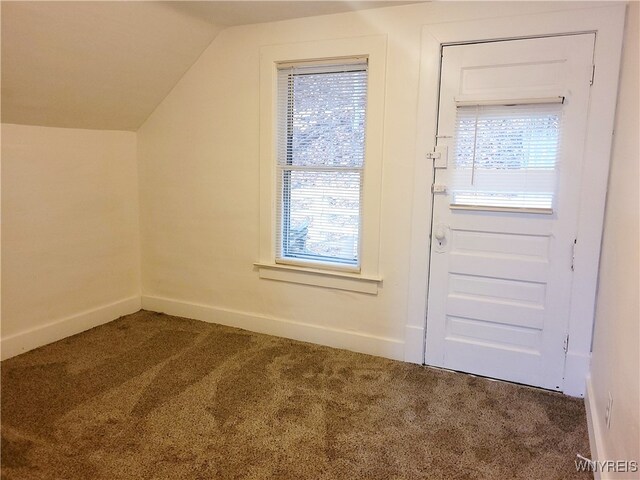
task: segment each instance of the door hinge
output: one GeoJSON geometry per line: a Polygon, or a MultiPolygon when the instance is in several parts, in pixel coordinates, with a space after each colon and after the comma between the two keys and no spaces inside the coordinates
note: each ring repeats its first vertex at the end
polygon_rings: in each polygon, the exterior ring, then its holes
{"type": "Polygon", "coordinates": [[[574,239],[572,246],[571,266],[571,270],[574,271],[575,267],[575,257],[576,251],[577,239],[574,239]]]}
{"type": "Polygon", "coordinates": [[[425,154],[426,159],[433,160],[440,159],[441,155],[440,152],[433,151],[435,152],[429,152],[425,154]]]}
{"type": "Polygon", "coordinates": [[[563,348],[565,353],[568,353],[569,338],[569,334],[568,333],[565,337],[563,344],[563,348]]]}
{"type": "Polygon", "coordinates": [[[593,66],[592,64],[591,76],[589,86],[593,85],[594,81],[595,73],[595,67],[596,69],[595,63],[593,66]]]}

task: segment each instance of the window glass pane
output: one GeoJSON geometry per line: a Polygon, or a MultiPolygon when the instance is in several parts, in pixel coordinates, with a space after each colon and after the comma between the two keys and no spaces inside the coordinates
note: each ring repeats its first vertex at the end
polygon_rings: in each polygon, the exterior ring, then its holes
{"type": "Polygon", "coordinates": [[[286,109],[286,122],[281,122],[280,146],[279,161],[286,164],[302,166],[328,165],[360,167],[364,164],[364,145],[367,75],[361,64],[358,71],[309,73],[304,70],[288,69],[280,72],[280,96],[287,98],[286,109]]]}
{"type": "Polygon", "coordinates": [[[282,193],[285,198],[282,225],[283,232],[282,245],[283,256],[287,257],[319,261],[329,261],[350,265],[358,265],[358,248],[360,205],[360,172],[349,172],[335,171],[323,172],[286,170],[282,172],[284,189],[291,189],[282,193]]]}
{"type": "Polygon", "coordinates": [[[456,205],[545,209],[553,209],[560,139],[561,119],[561,104],[506,105],[457,107],[455,142],[455,162],[451,181],[452,203],[456,205]]]}

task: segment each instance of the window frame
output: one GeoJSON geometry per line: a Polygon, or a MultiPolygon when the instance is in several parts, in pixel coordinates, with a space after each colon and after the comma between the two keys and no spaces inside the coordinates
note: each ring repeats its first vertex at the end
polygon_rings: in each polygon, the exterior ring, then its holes
{"type": "MultiPolygon", "coordinates": [[[[322,269],[328,269],[359,273],[361,266],[362,210],[362,202],[364,183],[364,171],[366,166],[365,147],[364,142],[362,146],[363,161],[360,167],[339,167],[329,164],[323,164],[315,166],[304,166],[284,165],[276,159],[277,181],[280,195],[276,204],[277,214],[276,235],[277,239],[275,261],[278,264],[305,266],[322,269]],[[296,255],[285,248],[284,239],[289,237],[291,219],[290,215],[291,205],[291,179],[293,172],[298,171],[326,172],[343,170],[347,174],[356,172],[359,178],[358,233],[358,244],[355,263],[333,257],[318,255],[296,255]]],[[[277,64],[279,76],[290,67],[319,67],[318,74],[360,71],[366,72],[365,80],[368,84],[368,57],[357,57],[332,61],[319,61],[277,64]],[[345,65],[355,65],[352,69],[343,70],[345,65]],[[331,70],[327,67],[336,67],[331,70]]],[[[277,128],[283,128],[283,114],[286,119],[286,136],[291,135],[290,115],[294,102],[291,96],[295,91],[291,88],[286,88],[287,99],[277,98],[279,107],[277,123],[277,128]],[[282,111],[283,107],[287,110],[282,111]]],[[[366,109],[366,101],[365,96],[365,115],[364,128],[366,133],[368,113],[366,109]]],[[[285,142],[287,150],[287,159],[289,164],[289,142],[285,142]]],[[[296,75],[292,72],[287,77],[287,83],[292,81],[291,75],[296,75]]],[[[277,95],[281,95],[284,89],[280,88],[277,95]]],[[[277,136],[282,136],[282,131],[276,131],[277,136]]]]}
{"type": "Polygon", "coordinates": [[[371,36],[268,46],[262,47],[260,51],[260,242],[259,261],[255,262],[260,278],[340,289],[372,294],[376,294],[382,281],[378,269],[380,234],[380,207],[382,171],[385,78],[386,66],[386,35],[371,36]],[[279,65],[291,63],[337,62],[363,57],[368,58],[368,75],[365,131],[365,159],[362,181],[359,248],[360,252],[358,269],[337,264],[289,261],[276,263],[278,218],[277,141],[277,82],[279,65]]]}

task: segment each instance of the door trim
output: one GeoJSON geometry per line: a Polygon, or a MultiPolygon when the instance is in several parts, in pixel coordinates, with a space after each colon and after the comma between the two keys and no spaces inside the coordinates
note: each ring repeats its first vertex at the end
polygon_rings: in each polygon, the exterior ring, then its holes
{"type": "Polygon", "coordinates": [[[589,366],[599,259],[617,93],[626,4],[617,4],[608,6],[483,20],[424,25],[422,32],[422,42],[417,123],[416,158],[413,177],[414,181],[408,309],[405,342],[405,362],[424,363],[424,337],[419,342],[413,337],[419,329],[424,336],[426,323],[429,268],[429,252],[432,205],[431,186],[434,180],[431,160],[425,160],[425,154],[434,150],[438,113],[439,85],[442,47],[447,44],[470,43],[596,32],[594,63],[597,67],[591,91],[578,219],[578,241],[575,251],[575,268],[569,324],[569,341],[562,392],[574,396],[583,396],[589,366]]]}

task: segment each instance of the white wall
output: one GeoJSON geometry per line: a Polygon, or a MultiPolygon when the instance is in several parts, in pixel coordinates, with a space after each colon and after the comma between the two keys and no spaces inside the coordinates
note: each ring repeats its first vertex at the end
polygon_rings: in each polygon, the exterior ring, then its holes
{"type": "MultiPolygon", "coordinates": [[[[594,423],[599,459],[634,459],[640,462],[640,316],[638,294],[640,290],[639,276],[640,258],[639,219],[640,213],[639,202],[640,154],[638,133],[640,129],[639,28],[640,4],[632,1],[628,9],[612,158],[602,251],[590,380],[589,401],[594,423]],[[606,429],[604,420],[609,391],[613,399],[610,429],[606,429]]],[[[629,478],[629,474],[620,474],[620,478],[629,478]]]]}
{"type": "Polygon", "coordinates": [[[143,306],[154,309],[403,359],[409,280],[412,197],[422,24],[496,17],[571,8],[578,4],[521,3],[517,4],[431,3],[230,28],[222,32],[139,130],[138,151],[140,178],[143,306]],[[384,124],[383,179],[381,206],[380,272],[384,281],[377,296],[260,279],[252,264],[259,259],[259,52],[261,46],[376,34],[387,35],[387,70],[384,124]]]}
{"type": "Polygon", "coordinates": [[[136,153],[136,133],[129,132],[82,130],[2,124],[2,354],[4,358],[78,332],[95,325],[139,309],[139,240],[136,153]]]}

